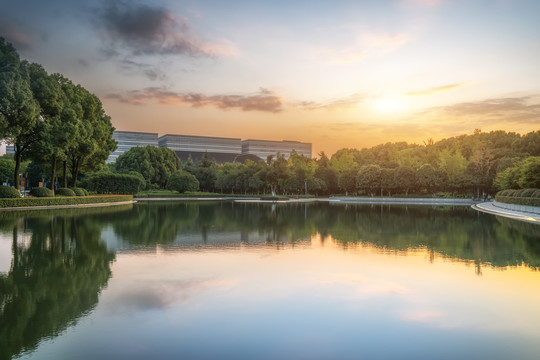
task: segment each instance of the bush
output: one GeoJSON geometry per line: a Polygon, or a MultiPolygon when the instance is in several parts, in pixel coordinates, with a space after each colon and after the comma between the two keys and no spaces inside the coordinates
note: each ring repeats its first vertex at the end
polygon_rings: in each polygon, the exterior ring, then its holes
{"type": "Polygon", "coordinates": [[[54,196],[52,190],[47,188],[41,187],[36,187],[31,189],[29,194],[32,196],[37,197],[52,197],[54,196]]]}
{"type": "Polygon", "coordinates": [[[520,190],[507,190],[499,191],[496,195],[495,199],[499,202],[513,204],[529,206],[540,206],[540,190],[536,189],[522,189],[520,190]]]}
{"type": "Polygon", "coordinates": [[[20,194],[18,190],[13,187],[10,186],[0,185],[0,198],[19,198],[20,196],[20,194]]]}
{"type": "Polygon", "coordinates": [[[139,177],[133,175],[108,173],[99,173],[94,175],[87,180],[87,185],[90,190],[100,194],[136,194],[144,186],[139,177]]]}
{"type": "Polygon", "coordinates": [[[75,192],[71,189],[67,188],[58,188],[55,193],[56,195],[63,196],[67,196],[69,197],[76,196],[75,192]]]}
{"type": "Polygon", "coordinates": [[[196,177],[192,174],[182,170],[177,170],[172,174],[168,180],[167,185],[167,189],[177,191],[180,193],[183,193],[187,191],[194,191],[198,190],[199,186],[199,182],[196,177]]]}
{"type": "Polygon", "coordinates": [[[0,199],[0,208],[14,207],[35,206],[71,205],[85,204],[108,203],[130,201],[134,198],[130,195],[104,195],[100,196],[76,197],[64,197],[42,198],[29,197],[16,199],[0,199]]]}
{"type": "Polygon", "coordinates": [[[74,192],[74,194],[77,196],[87,196],[88,194],[86,190],[82,188],[76,187],[70,189],[74,192]]]}
{"type": "Polygon", "coordinates": [[[525,189],[521,191],[521,197],[532,197],[532,195],[538,190],[536,189],[525,189]]]}

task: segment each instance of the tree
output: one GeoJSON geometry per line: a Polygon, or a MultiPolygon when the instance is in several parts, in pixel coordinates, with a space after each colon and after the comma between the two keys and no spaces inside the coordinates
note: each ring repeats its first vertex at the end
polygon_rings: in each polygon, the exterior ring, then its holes
{"type": "Polygon", "coordinates": [[[170,177],[167,183],[167,189],[177,191],[180,193],[183,193],[187,191],[196,191],[199,187],[199,183],[195,176],[185,171],[181,170],[176,170],[170,177]]]}
{"type": "Polygon", "coordinates": [[[540,188],[540,156],[532,156],[523,160],[519,166],[520,170],[520,174],[519,178],[517,182],[521,188],[540,188]]]}
{"type": "Polygon", "coordinates": [[[0,158],[0,184],[4,182],[9,182],[13,175],[15,170],[15,161],[13,160],[8,159],[0,158]]]}
{"type": "Polygon", "coordinates": [[[270,164],[265,165],[267,166],[261,170],[261,177],[265,183],[270,189],[273,196],[275,196],[277,191],[279,187],[283,187],[283,183],[288,177],[287,159],[285,160],[284,156],[279,153],[275,159],[269,157],[270,164]]]}
{"type": "Polygon", "coordinates": [[[390,196],[391,196],[392,191],[398,187],[394,174],[395,174],[396,170],[395,168],[381,168],[380,174],[381,184],[381,196],[383,196],[383,192],[385,189],[389,197],[390,196]]]}
{"type": "Polygon", "coordinates": [[[363,190],[371,196],[374,196],[377,191],[381,188],[381,167],[377,165],[365,165],[360,168],[357,174],[356,180],[357,188],[363,190]]]}
{"type": "Polygon", "coordinates": [[[165,188],[167,181],[173,172],[181,169],[181,162],[175,152],[167,148],[156,147],[148,145],[143,147],[133,147],[118,157],[115,166],[115,170],[121,173],[128,173],[134,171],[140,173],[145,180],[147,188],[151,184],[155,184],[161,188],[165,188]]]}
{"type": "Polygon", "coordinates": [[[207,153],[204,153],[199,164],[194,168],[195,176],[199,182],[202,191],[211,191],[214,189],[217,173],[217,165],[214,159],[210,159],[207,153]]]}
{"type": "Polygon", "coordinates": [[[31,87],[34,97],[40,105],[41,133],[39,140],[30,145],[30,156],[35,162],[39,163],[50,162],[51,176],[50,187],[54,195],[54,183],[56,178],[57,160],[65,160],[65,149],[73,138],[76,132],[76,119],[73,112],[69,107],[68,99],[63,92],[59,82],[59,76],[53,75],[48,75],[44,69],[38,64],[31,64],[29,68],[30,72],[31,87]]]}
{"type": "Polygon", "coordinates": [[[405,195],[408,196],[409,191],[415,184],[415,179],[416,173],[414,169],[409,167],[403,166],[399,166],[401,167],[396,168],[394,174],[394,182],[397,188],[403,191],[405,191],[405,195]]]}
{"type": "Polygon", "coordinates": [[[419,189],[425,189],[429,193],[433,192],[437,187],[441,185],[442,181],[442,173],[429,164],[426,164],[416,171],[416,183],[419,189]]]}
{"type": "Polygon", "coordinates": [[[68,83],[65,85],[72,88],[69,94],[73,98],[69,99],[76,108],[81,111],[77,112],[78,118],[77,132],[66,152],[68,161],[71,169],[71,182],[72,186],[76,186],[79,172],[83,170],[96,171],[100,169],[110,154],[116,147],[116,142],[112,138],[113,128],[109,117],[105,113],[100,100],[95,96],[79,85],[74,86],[68,83]]]}
{"type": "Polygon", "coordinates": [[[20,165],[23,157],[28,151],[30,145],[39,139],[39,128],[40,124],[39,117],[39,104],[34,98],[30,85],[29,66],[26,61],[20,61],[19,56],[13,46],[6,42],[4,38],[0,38],[0,137],[15,146],[15,167],[13,177],[13,183],[18,190],[20,188],[19,177],[20,165]]]}

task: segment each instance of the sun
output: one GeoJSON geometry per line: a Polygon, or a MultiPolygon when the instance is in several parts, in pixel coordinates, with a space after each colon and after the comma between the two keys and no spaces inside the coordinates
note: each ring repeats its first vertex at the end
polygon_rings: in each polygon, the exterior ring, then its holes
{"type": "Polygon", "coordinates": [[[403,96],[397,95],[392,95],[388,94],[386,95],[382,95],[374,99],[372,106],[375,111],[379,113],[390,114],[398,113],[404,109],[404,100],[403,96]]]}

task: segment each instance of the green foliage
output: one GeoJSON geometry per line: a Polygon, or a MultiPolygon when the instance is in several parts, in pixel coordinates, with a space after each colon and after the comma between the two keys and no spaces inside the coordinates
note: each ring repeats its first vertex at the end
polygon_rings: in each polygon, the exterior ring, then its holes
{"type": "Polygon", "coordinates": [[[133,175],[123,174],[101,173],[97,173],[90,177],[86,182],[88,189],[99,194],[136,194],[144,185],[139,177],[133,175]]]}
{"type": "Polygon", "coordinates": [[[532,156],[523,160],[520,164],[520,176],[518,180],[519,186],[523,188],[530,187],[540,188],[540,156],[532,156]]]}
{"type": "Polygon", "coordinates": [[[187,191],[194,191],[198,190],[199,186],[199,182],[195,176],[185,171],[181,170],[176,170],[170,177],[167,183],[167,189],[176,191],[180,193],[183,193],[187,191]]]}
{"type": "Polygon", "coordinates": [[[530,156],[516,163],[512,166],[497,174],[494,181],[495,186],[499,189],[505,189],[521,187],[522,188],[536,188],[540,187],[540,156],[530,156]]]}
{"type": "Polygon", "coordinates": [[[13,179],[13,175],[15,170],[15,162],[16,161],[2,158],[0,160],[0,183],[7,181],[8,183],[12,183],[13,179]]]}
{"type": "Polygon", "coordinates": [[[40,187],[36,187],[31,189],[29,194],[32,196],[37,197],[54,197],[54,195],[51,189],[40,187]]]}
{"type": "Polygon", "coordinates": [[[381,168],[377,165],[366,165],[361,167],[357,174],[356,181],[357,187],[362,190],[368,193],[373,197],[381,187],[381,168]]]}
{"type": "Polygon", "coordinates": [[[181,168],[181,162],[175,152],[167,148],[156,147],[152,146],[145,146],[143,147],[134,147],[119,156],[115,164],[116,171],[123,173],[129,173],[132,171],[138,172],[144,178],[145,182],[144,186],[148,188],[151,184],[155,184],[160,188],[165,188],[168,179],[173,172],[181,168]]]}
{"type": "Polygon", "coordinates": [[[55,195],[60,196],[66,196],[70,197],[72,196],[76,196],[75,192],[71,189],[67,188],[59,188],[55,191],[55,195]]]}
{"type": "Polygon", "coordinates": [[[39,206],[70,205],[91,204],[132,201],[133,197],[132,195],[100,195],[98,196],[74,197],[27,197],[16,199],[0,199],[0,208],[16,207],[39,206]]]}
{"type": "Polygon", "coordinates": [[[77,187],[75,187],[70,189],[74,192],[75,196],[88,196],[88,192],[85,189],[77,187]]]}
{"type": "Polygon", "coordinates": [[[19,191],[15,189],[16,188],[10,186],[0,185],[0,198],[18,198],[21,196],[20,195],[19,191]]]}
{"type": "MultiPolygon", "coordinates": [[[[522,196],[523,192],[518,192],[516,191],[508,195],[504,195],[502,191],[496,194],[495,200],[502,203],[506,203],[527,206],[533,206],[540,207],[540,195],[537,194],[538,190],[533,188],[534,192],[530,196],[526,197],[527,196],[522,196]]],[[[509,190],[504,190],[507,191],[509,190]]]]}
{"type": "MultiPolygon", "coordinates": [[[[79,85],[75,85],[69,80],[58,74],[49,75],[41,65],[20,60],[18,54],[11,44],[0,37],[0,138],[15,146],[15,167],[11,175],[11,182],[19,188],[19,174],[25,172],[21,167],[24,158],[30,158],[39,165],[46,165],[51,170],[47,177],[53,182],[56,178],[57,164],[62,163],[70,169],[72,183],[75,187],[80,170],[95,171],[99,170],[109,155],[116,147],[116,143],[112,138],[113,127],[98,98],[79,85]]],[[[43,173],[39,176],[30,176],[33,185],[43,177],[43,173]]]]}

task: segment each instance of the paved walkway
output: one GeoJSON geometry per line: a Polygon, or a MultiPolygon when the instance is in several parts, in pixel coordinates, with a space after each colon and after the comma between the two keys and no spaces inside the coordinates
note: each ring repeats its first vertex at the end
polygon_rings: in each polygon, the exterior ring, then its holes
{"type": "Polygon", "coordinates": [[[491,202],[482,202],[484,203],[479,203],[471,206],[476,210],[492,214],[506,217],[519,220],[539,224],[540,226],[540,215],[536,214],[517,211],[504,209],[497,207],[491,202]]]}

